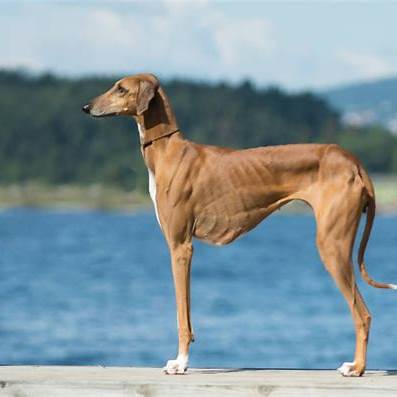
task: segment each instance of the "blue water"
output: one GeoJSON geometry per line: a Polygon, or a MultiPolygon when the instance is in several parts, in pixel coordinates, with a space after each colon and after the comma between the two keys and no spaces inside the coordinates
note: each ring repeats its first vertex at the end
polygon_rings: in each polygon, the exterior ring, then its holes
{"type": "MultiPolygon", "coordinates": [[[[0,212],[0,364],[53,364],[161,366],[176,353],[176,326],[174,296],[167,249],[153,213],[124,214],[91,211],[83,212],[58,212],[26,209],[0,212]]],[[[259,367],[332,368],[353,358],[354,340],[352,321],[346,305],[320,261],[314,243],[315,225],[311,216],[276,215],[269,218],[250,234],[228,246],[220,248],[196,243],[192,274],[192,317],[196,340],[192,345],[190,365],[194,367],[259,367]]],[[[368,364],[370,368],[397,369],[397,291],[377,290],[360,282],[360,287],[374,318],[369,346],[368,364]]],[[[369,274],[380,281],[397,282],[397,216],[377,217],[367,256],[369,274]]]]}

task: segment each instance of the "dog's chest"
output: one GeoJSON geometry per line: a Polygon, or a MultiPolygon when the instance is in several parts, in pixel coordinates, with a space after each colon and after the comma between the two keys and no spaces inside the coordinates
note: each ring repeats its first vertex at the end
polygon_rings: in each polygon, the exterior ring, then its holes
{"type": "Polygon", "coordinates": [[[149,183],[149,193],[154,206],[156,217],[158,222],[161,228],[161,224],[159,218],[157,206],[156,197],[156,182],[155,177],[153,173],[150,169],[148,169],[149,183]]]}
{"type": "MultiPolygon", "coordinates": [[[[154,206],[156,217],[161,229],[161,225],[158,213],[156,197],[156,183],[155,176],[152,171],[148,168],[149,188],[149,193],[154,206]]],[[[140,124],[138,122],[138,129],[141,141],[144,137],[144,130],[140,124]]]]}

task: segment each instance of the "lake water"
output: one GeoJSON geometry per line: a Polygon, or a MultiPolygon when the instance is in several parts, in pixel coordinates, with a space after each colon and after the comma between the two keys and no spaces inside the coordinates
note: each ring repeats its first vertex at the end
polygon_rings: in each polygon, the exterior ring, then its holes
{"type": "MultiPolygon", "coordinates": [[[[166,360],[174,357],[177,345],[174,296],[167,248],[153,213],[124,214],[94,211],[68,212],[24,209],[0,212],[0,364],[52,364],[87,365],[162,366],[166,360]]],[[[219,248],[196,242],[192,273],[192,318],[196,339],[191,348],[190,367],[248,367],[333,368],[353,358],[354,338],[352,321],[346,304],[320,261],[315,248],[315,224],[310,215],[273,215],[248,235],[228,246],[219,248]]],[[[397,291],[377,290],[362,283],[360,278],[360,287],[374,318],[369,346],[368,368],[397,369],[397,291]]],[[[380,281],[397,282],[397,216],[379,216],[376,221],[367,255],[367,267],[371,276],[380,281]]]]}

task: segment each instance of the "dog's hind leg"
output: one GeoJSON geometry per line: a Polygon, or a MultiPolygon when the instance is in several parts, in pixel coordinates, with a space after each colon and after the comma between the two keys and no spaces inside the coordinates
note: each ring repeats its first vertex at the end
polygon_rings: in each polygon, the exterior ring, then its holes
{"type": "Polygon", "coordinates": [[[349,192],[349,198],[334,191],[322,200],[323,205],[321,209],[316,211],[317,225],[317,244],[322,261],[346,300],[351,311],[355,327],[356,337],[356,348],[354,361],[350,363],[344,363],[338,370],[345,376],[360,376],[364,373],[366,364],[366,352],[371,318],[368,310],[355,282],[354,271],[351,258],[354,241],[360,219],[361,209],[359,196],[349,192]]]}
{"type": "Polygon", "coordinates": [[[189,346],[193,338],[190,316],[190,278],[191,260],[193,252],[192,242],[190,242],[176,244],[169,243],[170,253],[171,251],[172,270],[174,281],[177,310],[178,332],[179,345],[178,350],[178,355],[176,359],[168,361],[164,369],[167,374],[182,374],[186,371],[188,363],[189,346]]]}

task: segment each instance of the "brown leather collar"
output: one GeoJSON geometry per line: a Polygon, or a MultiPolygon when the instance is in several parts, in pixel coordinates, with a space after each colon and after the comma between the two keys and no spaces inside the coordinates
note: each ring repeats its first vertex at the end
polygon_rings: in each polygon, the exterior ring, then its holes
{"type": "Polygon", "coordinates": [[[175,133],[180,131],[180,129],[178,127],[176,130],[169,132],[163,135],[161,135],[146,142],[141,143],[141,146],[143,150],[148,146],[149,146],[154,142],[163,138],[168,137],[174,134],[175,133]]]}

